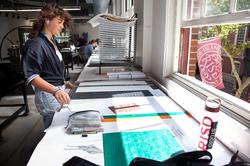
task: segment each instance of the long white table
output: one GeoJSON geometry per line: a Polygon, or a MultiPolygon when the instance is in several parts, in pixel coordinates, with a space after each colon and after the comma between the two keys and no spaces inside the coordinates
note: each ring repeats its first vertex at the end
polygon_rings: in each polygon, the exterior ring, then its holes
{"type": "MultiPolygon", "coordinates": [[[[166,129],[171,132],[175,139],[184,151],[196,150],[199,136],[199,124],[188,115],[165,94],[159,89],[149,80],[108,80],[103,74],[98,82],[98,75],[95,75],[96,68],[92,68],[93,73],[84,73],[90,72],[90,68],[86,68],[81,75],[83,76],[92,75],[89,81],[87,77],[77,79],[80,83],[79,86],[73,94],[71,104],[67,107],[63,108],[60,112],[56,112],[51,126],[46,130],[46,134],[37,146],[29,161],[28,166],[37,166],[41,165],[52,166],[60,166],[72,157],[76,155],[99,165],[103,165],[109,163],[105,159],[104,151],[105,152],[103,139],[105,134],[121,132],[131,132],[154,131],[162,130],[166,129]],[[65,127],[67,123],[68,116],[75,112],[84,110],[96,110],[100,111],[104,118],[102,123],[103,131],[97,134],[89,134],[87,138],[80,135],[70,135],[65,133],[65,127]],[[120,107],[116,113],[112,111],[112,107],[120,107]],[[94,152],[89,152],[87,148],[94,149],[94,152]]],[[[229,163],[232,154],[222,145],[217,140],[212,150],[210,150],[214,158],[212,164],[220,165],[229,163]]]]}

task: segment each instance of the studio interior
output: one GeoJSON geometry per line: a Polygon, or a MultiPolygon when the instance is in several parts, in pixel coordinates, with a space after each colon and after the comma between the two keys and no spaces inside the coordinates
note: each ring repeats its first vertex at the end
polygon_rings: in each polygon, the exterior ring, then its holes
{"type": "Polygon", "coordinates": [[[7,166],[141,166],[165,166],[174,165],[178,166],[199,165],[229,166],[250,165],[250,4],[250,0],[86,0],[1,0],[0,6],[0,166],[7,166]]]}

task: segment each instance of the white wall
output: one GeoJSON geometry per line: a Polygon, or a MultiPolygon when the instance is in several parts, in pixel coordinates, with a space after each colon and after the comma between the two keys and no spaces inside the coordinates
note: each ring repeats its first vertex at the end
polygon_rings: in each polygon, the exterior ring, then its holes
{"type": "Polygon", "coordinates": [[[179,27],[176,26],[176,22],[177,22],[179,18],[179,14],[176,13],[177,3],[180,1],[166,0],[136,0],[134,8],[136,13],[138,14],[138,19],[137,26],[138,24],[137,39],[137,63],[142,66],[144,72],[149,74],[162,83],[166,76],[174,72],[174,67],[173,58],[176,58],[176,54],[178,53],[178,40],[176,40],[176,32],[179,31],[179,27]]]}
{"type": "Polygon", "coordinates": [[[136,52],[136,63],[140,65],[145,73],[150,73],[151,66],[152,42],[152,8],[153,0],[146,0],[148,1],[141,0],[137,0],[135,1],[134,2],[134,13],[136,13],[138,18],[137,25],[137,33],[136,52]]]}
{"type": "Polygon", "coordinates": [[[146,4],[145,2],[144,5],[144,9],[143,16],[144,14],[143,21],[144,26],[143,33],[143,41],[144,39],[143,46],[143,50],[142,55],[143,62],[142,64],[143,70],[145,73],[149,73],[152,66],[151,65],[152,47],[152,38],[153,34],[152,25],[153,22],[152,11],[153,0],[147,0],[146,4]]]}
{"type": "Polygon", "coordinates": [[[165,38],[166,10],[166,0],[155,0],[157,1],[153,1],[153,14],[152,19],[153,17],[152,30],[152,44],[151,63],[151,73],[157,80],[161,80],[163,76],[163,70],[165,51],[164,49],[165,45],[165,38]]]}
{"type": "Polygon", "coordinates": [[[143,36],[144,38],[143,33],[144,26],[143,23],[143,15],[144,17],[143,13],[144,7],[143,8],[144,1],[142,0],[137,0],[135,1],[134,2],[134,11],[137,15],[138,20],[137,21],[137,31],[136,48],[136,63],[141,66],[144,66],[142,65],[143,61],[142,63],[143,49],[143,41],[144,43],[143,36]]]}

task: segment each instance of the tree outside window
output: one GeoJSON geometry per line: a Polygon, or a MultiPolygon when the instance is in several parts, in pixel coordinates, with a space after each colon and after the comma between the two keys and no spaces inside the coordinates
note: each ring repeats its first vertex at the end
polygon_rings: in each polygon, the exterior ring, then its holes
{"type": "Polygon", "coordinates": [[[238,11],[250,9],[250,1],[248,0],[238,0],[237,5],[237,9],[238,11]]]}
{"type": "Polygon", "coordinates": [[[219,15],[224,14],[229,12],[229,0],[207,0],[206,5],[206,16],[219,15]]]}

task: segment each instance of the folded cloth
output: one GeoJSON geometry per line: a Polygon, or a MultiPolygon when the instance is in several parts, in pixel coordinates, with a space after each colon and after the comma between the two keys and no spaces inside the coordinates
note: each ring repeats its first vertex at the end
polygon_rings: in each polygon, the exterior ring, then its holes
{"type": "Polygon", "coordinates": [[[77,112],[69,116],[68,121],[68,123],[66,127],[66,133],[71,134],[81,134],[96,133],[100,131],[102,131],[101,124],[101,119],[102,119],[99,111],[91,110],[85,110],[83,111],[77,112]]]}
{"type": "Polygon", "coordinates": [[[187,152],[179,154],[164,161],[158,161],[145,158],[139,157],[134,158],[130,163],[129,166],[210,166],[210,162],[212,161],[212,155],[210,152],[206,151],[194,151],[190,152],[187,152]]]}

